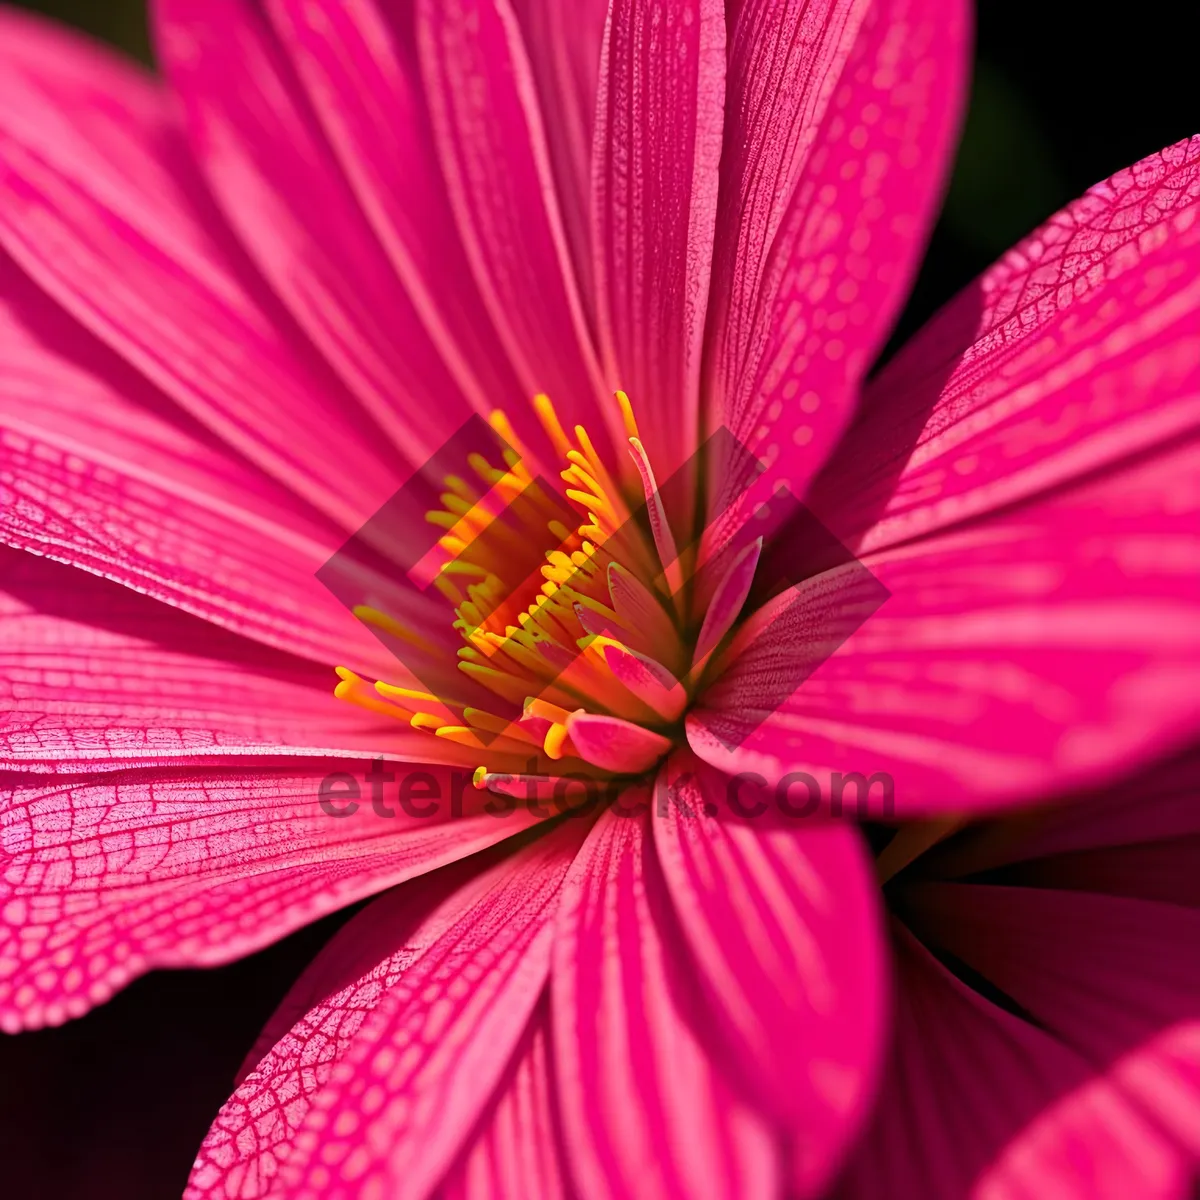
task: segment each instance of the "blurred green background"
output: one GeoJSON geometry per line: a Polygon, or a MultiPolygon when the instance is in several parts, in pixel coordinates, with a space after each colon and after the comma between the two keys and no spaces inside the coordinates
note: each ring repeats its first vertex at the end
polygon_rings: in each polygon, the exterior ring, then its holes
{"type": "MultiPolygon", "coordinates": [[[[893,345],[1033,226],[1090,185],[1149,153],[1200,130],[1200,98],[1194,54],[1198,5],[1174,6],[1152,0],[1106,12],[1074,0],[982,0],[977,9],[978,39],[974,87],[960,151],[941,220],[893,345]]],[[[205,972],[161,972],[139,980],[110,1003],[65,1028],[0,1040],[0,1192],[24,1200],[157,1200],[179,1196],[197,1146],[228,1091],[243,1054],[293,979],[347,914],[339,914],[245,961],[205,972]]],[[[42,0],[24,4],[72,23],[149,62],[144,0],[42,0]]]]}
{"type": "Polygon", "coordinates": [[[147,29],[145,0],[16,0],[15,6],[27,8],[53,16],[114,44],[146,62],[151,61],[151,50],[147,29]]]}

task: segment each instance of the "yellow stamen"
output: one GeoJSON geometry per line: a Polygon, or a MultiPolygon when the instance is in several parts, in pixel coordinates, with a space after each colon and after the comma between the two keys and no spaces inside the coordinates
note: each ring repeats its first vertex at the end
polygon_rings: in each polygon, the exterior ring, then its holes
{"type": "Polygon", "coordinates": [[[463,560],[456,560],[445,564],[441,569],[442,573],[448,575],[467,575],[477,578],[489,578],[489,571],[479,564],[463,560]]]}
{"type": "Polygon", "coordinates": [[[556,760],[563,756],[568,734],[567,727],[563,724],[554,723],[546,733],[543,746],[544,751],[549,758],[556,760]]]}
{"type": "Polygon", "coordinates": [[[367,682],[346,667],[339,666],[334,669],[339,677],[339,681],[334,690],[335,698],[349,702],[358,707],[395,719],[403,719],[408,715],[406,711],[381,699],[367,682]]]}
{"type": "Polygon", "coordinates": [[[516,678],[507,672],[470,662],[459,662],[459,669],[502,698],[513,703],[520,703],[528,692],[528,681],[516,678]]]}
{"type": "Polygon", "coordinates": [[[433,582],[440,592],[451,604],[456,606],[461,604],[464,598],[461,592],[444,573],[440,573],[434,578],[433,582]]]}
{"type": "Polygon", "coordinates": [[[443,725],[434,731],[437,737],[474,749],[484,749],[483,744],[475,734],[466,726],[453,726],[443,725]]]}
{"type": "Polygon", "coordinates": [[[425,513],[425,520],[430,523],[436,525],[449,531],[454,530],[459,523],[459,518],[448,512],[440,510],[431,510],[425,513]]]}
{"type": "Polygon", "coordinates": [[[567,718],[571,715],[570,711],[547,701],[539,697],[528,697],[525,702],[524,711],[526,717],[534,717],[552,722],[565,724],[567,718]]]}
{"type": "Polygon", "coordinates": [[[488,421],[493,430],[514,450],[521,452],[523,448],[505,413],[499,409],[495,409],[489,416],[488,421]]]}
{"type": "Polygon", "coordinates": [[[565,457],[570,449],[570,444],[549,396],[540,392],[532,400],[533,407],[557,454],[565,457]]]}
{"type": "MultiPolygon", "coordinates": [[[[666,699],[634,671],[617,679],[610,662],[615,647],[653,667],[661,659],[665,678],[686,676],[688,648],[678,631],[681,626],[651,594],[666,590],[662,574],[674,547],[661,507],[650,510],[652,539],[630,507],[654,491],[653,478],[628,394],[617,390],[615,398],[638,472],[632,475],[626,455],[606,463],[582,425],[566,429],[549,397],[539,392],[530,404],[561,464],[566,497],[581,515],[574,526],[558,517],[558,498],[531,487],[535,476],[552,476],[539,459],[531,458],[504,412],[496,409],[487,420],[506,445],[489,454],[471,453],[459,474],[446,474],[440,505],[425,516],[441,532],[426,575],[455,610],[451,625],[463,639],[455,654],[461,672],[508,703],[521,706],[522,718],[459,705],[420,688],[368,683],[341,667],[337,696],[392,717],[486,758],[472,777],[476,787],[502,787],[518,763],[539,747],[546,758],[579,757],[567,730],[573,712],[606,713],[659,730],[684,711],[689,694],[685,678],[666,699]],[[517,577],[532,541],[543,550],[545,563],[527,579],[517,577]],[[620,638],[595,638],[596,622],[610,622],[620,638]],[[531,516],[518,518],[511,502],[523,494],[531,516]],[[653,613],[643,613],[641,594],[655,605],[653,613]]],[[[410,629],[385,613],[365,606],[355,611],[366,623],[429,651],[431,633],[410,629]]]]}
{"type": "Polygon", "coordinates": [[[360,605],[353,608],[353,615],[365,624],[406,641],[418,647],[427,646],[427,639],[397,621],[392,617],[370,606],[360,605]]]}
{"type": "Polygon", "coordinates": [[[629,398],[624,390],[616,390],[615,397],[620,408],[626,432],[632,438],[639,438],[640,434],[629,398]]]}
{"type": "Polygon", "coordinates": [[[514,722],[485,711],[468,707],[463,710],[463,719],[471,726],[489,733],[514,738],[521,741],[536,744],[536,740],[514,722]]]}

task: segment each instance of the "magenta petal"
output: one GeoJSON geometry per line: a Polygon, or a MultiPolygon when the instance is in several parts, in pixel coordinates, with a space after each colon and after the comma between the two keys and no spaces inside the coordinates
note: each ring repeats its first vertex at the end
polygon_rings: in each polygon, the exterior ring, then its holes
{"type": "MultiPolygon", "coordinates": [[[[777,679],[812,661],[811,625],[835,573],[819,576],[782,600],[784,615],[741,654],[688,721],[689,740],[700,755],[726,771],[755,770],[775,782],[787,771],[809,771],[827,795],[838,773],[887,774],[892,778],[895,815],[980,811],[1107,780],[1187,741],[1200,724],[1200,444],[1193,442],[983,521],[864,558],[864,563],[892,596],[778,708],[777,679]],[[718,736],[749,713],[763,721],[736,746],[718,736]]],[[[876,787],[870,808],[877,813],[886,790],[876,787]]],[[[851,590],[840,603],[852,612],[851,590]]]]}
{"type": "MultiPolygon", "coordinates": [[[[527,395],[548,391],[567,426],[581,421],[602,444],[606,429],[596,419],[602,384],[571,263],[531,67],[515,14],[508,0],[417,0],[417,45],[438,152],[459,231],[482,298],[527,395]]],[[[614,407],[604,405],[614,423],[620,424],[614,407]]]]}
{"type": "Polygon", "coordinates": [[[187,113],[192,149],[229,222],[271,285],[362,406],[385,432],[395,450],[419,464],[461,426],[471,410],[445,360],[428,336],[420,315],[392,270],[347,185],[287,58],[257,6],[244,0],[159,0],[154,9],[160,60],[187,113]]]}
{"type": "MultiPolygon", "coordinates": [[[[354,405],[289,324],[276,303],[249,275],[186,162],[167,98],[154,81],[128,67],[119,91],[124,127],[121,141],[90,136],[94,118],[77,122],[79,85],[73,74],[94,75],[89,56],[102,51],[81,49],[24,19],[13,52],[0,69],[0,245],[60,304],[162,390],[246,457],[353,529],[393,490],[392,476],[366,431],[346,420],[354,405]],[[354,464],[354,469],[331,474],[330,463],[354,464]]],[[[110,84],[118,72],[105,67],[110,84]]]]}
{"type": "MultiPolygon", "coordinates": [[[[85,133],[88,142],[100,153],[132,174],[138,186],[157,193],[164,185],[163,172],[146,154],[139,142],[139,131],[163,120],[162,98],[149,71],[97,40],[88,38],[65,24],[45,19],[19,7],[7,6],[0,13],[4,36],[0,36],[0,57],[6,77],[25,73],[27,80],[38,79],[71,110],[73,124],[85,133]]],[[[11,87],[16,78],[5,78],[11,87]]]]}
{"type": "Polygon", "coordinates": [[[79,566],[260,641],[328,665],[339,660],[365,669],[395,663],[373,636],[316,580],[314,573],[339,544],[341,537],[284,489],[214,443],[212,436],[179,413],[149,384],[84,331],[5,260],[0,271],[0,541],[79,566]]]}
{"type": "Polygon", "coordinates": [[[694,659],[698,662],[715,649],[740,615],[753,583],[763,544],[760,537],[737,554],[715,586],[712,598],[709,602],[700,632],[697,637],[694,659]]]}
{"type": "Polygon", "coordinates": [[[440,1200],[564,1200],[569,1195],[565,1162],[556,1125],[553,1070],[551,1060],[549,1002],[544,994],[504,1079],[499,1086],[491,1112],[485,1115],[473,1140],[439,1189],[440,1200]]]}
{"type": "MultiPolygon", "coordinates": [[[[627,689],[666,721],[673,721],[681,716],[688,703],[688,696],[683,686],[667,668],[652,658],[628,649],[622,644],[611,642],[602,646],[605,662],[615,678],[627,689]]],[[[615,636],[622,637],[620,628],[614,630],[615,636]]],[[[585,619],[581,619],[581,624],[588,628],[585,619]]]]}
{"type": "MultiPolygon", "coordinates": [[[[426,329],[468,401],[482,412],[519,394],[519,387],[473,282],[438,165],[416,57],[413,5],[378,4],[377,0],[274,0],[265,7],[271,22],[294,65],[333,154],[378,239],[384,255],[406,289],[426,329]]],[[[522,411],[514,406],[508,413],[522,436],[522,411]]]]}
{"type": "Polygon", "coordinates": [[[602,49],[609,0],[577,0],[566,6],[559,0],[514,0],[537,85],[541,111],[550,115],[545,129],[561,212],[584,308],[592,319],[595,315],[590,206],[593,131],[602,49]]]}
{"type": "Polygon", "coordinates": [[[249,1199],[282,1188],[291,1196],[331,1200],[373,1194],[425,1198],[455,1162],[517,1053],[547,979],[559,889],[586,825],[570,821],[460,885],[462,873],[389,893],[344,927],[299,985],[315,1002],[244,1079],[217,1118],[200,1151],[187,1196],[249,1199]]]}
{"type": "Polygon", "coordinates": [[[1170,761],[1152,764],[1104,789],[1071,797],[1071,802],[982,824],[942,847],[932,858],[932,871],[937,877],[952,878],[1003,868],[1005,880],[1035,886],[1050,886],[1162,900],[1200,908],[1200,874],[1194,869],[1200,840],[1200,752],[1193,750],[1170,761]]]}
{"type": "MultiPolygon", "coordinates": [[[[26,783],[8,788],[0,801],[0,914],[0,1027],[8,1031],[60,1023],[107,999],[116,989],[152,967],[222,963],[253,951],[337,908],[494,844],[535,823],[526,811],[501,819],[485,814],[451,820],[451,797],[471,793],[469,773],[427,767],[442,800],[431,817],[380,817],[372,811],[365,761],[328,759],[289,766],[260,760],[249,764],[115,772],[87,782],[26,783]],[[345,771],[362,785],[361,804],[347,816],[328,815],[319,803],[323,779],[345,771]]],[[[341,782],[329,795],[335,809],[346,804],[341,782]]]]}
{"type": "Polygon", "coordinates": [[[614,562],[608,567],[608,582],[612,605],[624,629],[632,632],[633,636],[626,644],[633,650],[651,657],[662,652],[663,645],[670,645],[673,622],[664,609],[660,595],[653,592],[634,574],[614,562]]]}
{"type": "Polygon", "coordinates": [[[767,497],[781,484],[800,497],[852,413],[861,378],[878,352],[915,273],[948,168],[967,78],[970,19],[965,0],[824,0],[806,4],[750,0],[731,7],[729,98],[708,359],[714,397],[711,425],[725,424],[768,467],[753,494],[767,497]]]}
{"type": "Polygon", "coordinates": [[[619,774],[638,774],[650,769],[670,750],[672,743],[670,739],[642,726],[617,717],[579,712],[567,718],[567,728],[572,742],[581,757],[598,767],[619,774]]]}
{"type": "Polygon", "coordinates": [[[898,930],[897,1025],[884,1089],[871,1125],[851,1159],[835,1195],[840,1200],[873,1200],[881,1196],[917,1196],[931,1200],[959,1200],[966,1195],[986,1200],[1120,1200],[1135,1196],[1155,1200],[1182,1200],[1188,1176],[1185,1160],[1139,1107],[1105,1080],[1095,1078],[1082,1057],[1034,1025],[1002,1010],[965,986],[903,930],[898,930]]]}
{"type": "Polygon", "coordinates": [[[876,22],[863,26],[871,5],[868,0],[828,1],[807,4],[773,3],[769,0],[747,0],[729,12],[727,157],[723,167],[724,192],[718,215],[714,281],[714,332],[718,378],[730,389],[738,382],[739,369],[753,352],[760,292],[779,285],[766,279],[774,239],[785,225],[790,207],[801,202],[795,194],[818,147],[829,137],[825,118],[839,86],[853,103],[844,76],[861,37],[861,56],[876,22]]]}
{"type": "Polygon", "coordinates": [[[276,752],[321,759],[337,753],[366,754],[385,746],[390,756],[409,751],[418,762],[437,750],[427,735],[333,700],[329,669],[248,641],[136,592],[35,555],[0,547],[0,619],[6,635],[0,649],[0,703],[6,711],[0,723],[0,768],[62,773],[123,768],[168,760],[175,764],[252,757],[276,752]]]}
{"type": "Polygon", "coordinates": [[[1200,963],[1194,951],[1200,937],[1200,911],[1151,901],[1046,888],[924,883],[906,889],[905,908],[922,938],[957,955],[1016,1001],[1046,1029],[1087,1056],[1097,1072],[1168,1131],[1191,1164],[1200,1163],[1200,963]]]}
{"type": "MultiPolygon", "coordinates": [[[[674,948],[678,936],[645,820],[611,809],[601,816],[568,875],[559,921],[552,980],[555,1054],[567,1157],[578,1193],[587,1196],[750,1198],[774,1196],[779,1181],[770,1130],[741,1103],[699,1034],[690,966],[674,948]]],[[[626,812],[635,809],[635,793],[621,799],[626,812]]]]}
{"type": "MultiPolygon", "coordinates": [[[[729,1060],[765,1108],[783,1122],[793,1138],[794,1186],[802,1196],[819,1195],[867,1113],[882,1050],[888,992],[877,887],[859,833],[849,825],[811,822],[775,823],[706,816],[706,806],[725,813],[727,778],[685,755],[672,759],[661,775],[659,789],[670,788],[677,801],[653,822],[655,845],[677,917],[700,968],[704,986],[729,1041],[729,1060]]],[[[742,782],[736,802],[752,811],[761,798],[754,786],[742,782]]]]}
{"type": "Polygon", "coordinates": [[[864,550],[886,546],[1022,500],[1175,438],[1200,425],[1200,358],[1195,349],[1200,298],[1200,140],[1198,136],[1151,156],[1091,189],[1018,245],[933,319],[869,385],[859,418],[808,499],[815,511],[843,540],[864,550]]]}
{"type": "Polygon", "coordinates": [[[711,270],[725,96],[725,15],[722,0],[681,0],[665,9],[650,0],[613,0],[605,37],[592,156],[594,239],[600,337],[609,385],[627,390],[636,407],[642,438],[663,480],[697,446],[700,427],[699,379],[711,270]]]}

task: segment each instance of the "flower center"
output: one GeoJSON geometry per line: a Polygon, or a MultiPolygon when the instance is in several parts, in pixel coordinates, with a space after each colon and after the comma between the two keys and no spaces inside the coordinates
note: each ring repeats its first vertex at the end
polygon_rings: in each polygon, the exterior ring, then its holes
{"type": "MultiPolygon", "coordinates": [[[[382,681],[372,685],[340,666],[337,697],[406,720],[413,727],[476,756],[475,786],[508,791],[531,769],[543,775],[636,776],[649,771],[666,756],[681,734],[683,716],[700,686],[714,673],[717,657],[749,593],[761,542],[732,557],[700,596],[694,586],[691,548],[679,555],[659,487],[627,396],[617,391],[630,460],[623,474],[616,463],[610,471],[582,425],[567,435],[548,396],[538,395],[531,403],[561,463],[565,499],[542,491],[527,466],[531,459],[503,412],[493,412],[489,423],[508,446],[502,464],[473,453],[462,475],[446,476],[441,508],[426,517],[445,531],[438,544],[441,557],[434,583],[454,607],[459,671],[496,698],[488,708],[382,681]],[[545,549],[540,572],[530,576],[525,569],[530,544],[545,549]]],[[[394,619],[362,608],[359,617],[399,632],[394,619]]]]}

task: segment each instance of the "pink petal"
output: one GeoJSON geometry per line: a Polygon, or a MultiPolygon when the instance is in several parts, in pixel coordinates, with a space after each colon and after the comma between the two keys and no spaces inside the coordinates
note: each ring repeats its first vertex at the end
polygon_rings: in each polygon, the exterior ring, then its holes
{"type": "Polygon", "coordinates": [[[665,611],[659,597],[653,592],[633,573],[614,562],[609,564],[608,581],[612,606],[624,628],[633,632],[635,637],[626,643],[633,650],[652,656],[671,643],[675,626],[665,611]]]}
{"type": "Polygon", "coordinates": [[[672,743],[670,739],[649,729],[617,717],[579,712],[568,718],[567,727],[571,740],[581,757],[594,765],[619,774],[637,774],[650,769],[670,750],[672,743]]]}
{"type": "Polygon", "coordinates": [[[1189,1166],[1200,1162],[1200,963],[1194,951],[1200,937],[1200,911],[1151,901],[1046,888],[924,883],[905,889],[904,905],[922,938],[953,953],[1001,989],[1051,1033],[1085,1054],[1099,1076],[1121,1091],[1169,1133],[1189,1166]]]}
{"type": "Polygon", "coordinates": [[[225,215],[251,257],[299,323],[396,450],[421,463],[463,424],[471,409],[448,364],[426,332],[421,316],[392,270],[349,188],[284,52],[258,8],[247,0],[159,0],[154,10],[159,59],[184,106],[192,149],[225,215]]]}
{"type": "MultiPolygon", "coordinates": [[[[453,819],[454,797],[464,795],[468,813],[473,803],[469,772],[429,766],[430,785],[441,799],[429,817],[406,816],[396,804],[396,783],[387,784],[384,794],[395,818],[377,816],[371,806],[366,762],[328,759],[293,767],[261,760],[242,772],[230,766],[126,771],[83,781],[22,783],[8,787],[0,804],[0,914],[0,1028],[10,1031],[62,1022],[107,999],[117,988],[152,967],[221,963],[242,956],[339,907],[496,843],[534,823],[526,810],[502,819],[486,814],[453,819]],[[320,803],[322,781],[346,771],[360,786],[358,810],[341,817],[325,813],[320,803]]],[[[348,804],[340,781],[327,795],[336,809],[348,804]]]]}
{"type": "Polygon", "coordinates": [[[442,1200],[562,1200],[567,1196],[567,1167],[562,1155],[556,1123],[549,1029],[550,1020],[548,999],[545,994],[498,1090],[491,1112],[484,1117],[477,1135],[439,1189],[442,1200]]]}
{"type": "Polygon", "coordinates": [[[595,295],[592,274],[590,199],[593,131],[602,48],[609,0],[580,0],[565,6],[558,0],[514,0],[536,81],[541,112],[549,115],[545,129],[562,217],[584,308],[594,321],[595,295]]]}
{"type": "Polygon", "coordinates": [[[770,290],[766,276],[773,241],[783,227],[801,181],[818,145],[829,139],[825,120],[840,84],[848,104],[854,101],[844,76],[861,36],[864,45],[874,29],[863,22],[872,6],[862,0],[846,0],[802,5],[748,0],[730,13],[727,89],[730,97],[722,201],[718,212],[714,325],[720,377],[729,385],[735,384],[738,369],[752,350],[755,309],[760,288],[770,290]]]}
{"type": "Polygon", "coordinates": [[[212,436],[172,411],[158,392],[78,326],[7,263],[0,265],[0,540],[110,578],[249,637],[326,664],[341,661],[382,670],[395,662],[369,633],[313,576],[339,543],[339,535],[278,486],[215,445],[212,436]]]}
{"type": "Polygon", "coordinates": [[[661,477],[667,478],[697,444],[700,422],[698,385],[710,279],[724,105],[725,15],[721,0],[684,0],[666,9],[647,0],[613,0],[605,35],[593,146],[593,244],[601,342],[608,384],[626,390],[635,404],[643,440],[661,477]]]}
{"type": "Polygon", "coordinates": [[[0,701],[6,713],[0,723],[0,768],[66,773],[131,766],[168,759],[177,764],[217,757],[222,761],[274,752],[323,758],[335,753],[366,754],[384,747],[393,756],[407,749],[418,762],[437,749],[426,735],[334,700],[329,669],[255,644],[121,586],[31,554],[0,548],[0,617],[5,635],[0,651],[0,701]]]}
{"type": "Polygon", "coordinates": [[[553,922],[563,879],[586,828],[585,822],[569,821],[465,882],[461,872],[388,894],[346,926],[301,983],[315,1003],[248,1074],[220,1114],[202,1146],[186,1197],[250,1198],[282,1187],[294,1200],[397,1194],[417,1200],[429,1194],[464,1149],[523,1043],[549,968],[553,922]]]}
{"type": "Polygon", "coordinates": [[[373,1018],[413,959],[427,951],[437,938],[470,908],[476,896],[470,886],[491,861],[480,856],[424,876],[373,900],[327,943],[292,986],[267,1023],[239,1072],[236,1089],[216,1118],[199,1152],[186,1196],[250,1197],[267,1194],[292,1150],[295,1136],[316,1098],[365,1025],[373,1018]],[[263,1119],[254,1124],[252,1139],[247,1133],[250,1104],[263,1119]]]}
{"type": "Polygon", "coordinates": [[[521,438],[536,428],[536,422],[513,402],[521,392],[473,281],[441,177],[417,64],[413,7],[358,0],[352,6],[336,0],[270,0],[266,12],[293,65],[328,144],[391,265],[407,291],[433,343],[438,347],[464,396],[480,412],[503,403],[521,438]]]}
{"type": "Polygon", "coordinates": [[[1163,900],[1200,907],[1200,877],[1193,867],[1200,831],[1200,753],[1193,750],[1169,761],[1152,764],[1102,790],[1080,794],[1067,803],[979,825],[940,849],[932,864],[937,876],[955,878],[1003,867],[1006,880],[1036,886],[1054,886],[1163,900]]]}
{"type": "MultiPolygon", "coordinates": [[[[771,1133],[737,1098],[698,1031],[695,987],[685,959],[672,949],[678,936],[645,820],[610,809],[601,816],[567,877],[555,948],[552,995],[555,1051],[566,1153],[578,1193],[589,1197],[610,1195],[738,1197],[773,1196],[778,1185],[771,1133]]],[[[648,789],[628,792],[620,802],[627,811],[649,798],[648,789]]]]}
{"type": "Polygon", "coordinates": [[[1105,1081],[1093,1079],[1079,1055],[1035,1026],[999,1008],[961,983],[902,929],[897,936],[899,996],[893,1054],[872,1125],[862,1139],[835,1194],[839,1200],[869,1200],[881,1196],[919,1196],[934,1200],[958,1200],[966,1195],[984,1200],[1121,1200],[1125,1197],[1180,1198],[1187,1176],[1182,1158],[1136,1105],[1105,1081]]]}
{"type": "MultiPolygon", "coordinates": [[[[484,302],[527,395],[548,391],[566,424],[587,423],[594,438],[604,439],[604,424],[597,422],[596,406],[603,389],[570,260],[561,212],[555,193],[545,130],[528,57],[510,0],[417,0],[417,41],[438,153],[460,234],[484,302]]],[[[615,407],[607,402],[605,412],[619,425],[615,407]]]]}
{"type": "Polygon", "coordinates": [[[22,18],[10,34],[0,88],[0,245],[57,301],[157,386],[244,455],[352,528],[392,491],[391,475],[365,426],[347,422],[354,405],[290,327],[275,302],[245,271],[186,163],[166,100],[153,81],[128,68],[121,79],[112,59],[22,18]],[[78,121],[80,87],[76,73],[115,89],[124,130],[120,136],[92,137],[96,117],[78,121]],[[354,465],[331,478],[330,463],[354,465]]]}
{"type": "Polygon", "coordinates": [[[762,550],[762,539],[758,539],[737,553],[717,583],[706,611],[704,621],[697,639],[694,657],[696,661],[701,660],[717,647],[725,635],[734,625],[750,592],[762,550]]]}
{"type": "MultiPolygon", "coordinates": [[[[855,604],[853,588],[839,594],[832,571],[787,594],[760,618],[767,632],[747,629],[745,650],[689,720],[689,739],[699,754],[725,771],[757,770],[774,785],[787,771],[809,771],[828,798],[841,775],[882,773],[892,779],[895,815],[980,811],[1105,780],[1187,740],[1200,722],[1200,444],[1193,443],[955,531],[864,558],[864,564],[892,594],[881,609],[829,655],[821,640],[855,604]],[[775,710],[777,678],[810,670],[821,665],[775,710]]],[[[875,788],[869,810],[877,812],[886,789],[875,788]]]]}
{"type": "Polygon", "coordinates": [[[1176,437],[1200,424],[1200,361],[1195,348],[1200,289],[1200,135],[1155,154],[1093,188],[1023,241],[928,324],[868,387],[861,415],[808,500],[816,512],[844,540],[865,550],[886,546],[1037,494],[1176,437]]]}
{"type": "MultiPolygon", "coordinates": [[[[883,1044],[887,985],[877,888],[858,832],[846,824],[777,821],[765,813],[752,821],[706,815],[715,809],[725,813],[728,779],[686,754],[671,759],[660,777],[659,788],[670,788],[677,802],[653,822],[655,844],[673,906],[729,1045],[728,1057],[762,1105],[794,1136],[794,1187],[804,1196],[819,1195],[867,1113],[883,1044]]],[[[735,802],[752,812],[762,795],[751,783],[740,783],[735,802]]]]}
{"type": "MultiPolygon", "coordinates": [[[[688,703],[687,693],[683,686],[667,668],[652,658],[635,652],[618,643],[603,644],[602,651],[607,665],[613,675],[626,689],[639,698],[666,721],[673,721],[681,716],[688,703]]],[[[622,636],[618,629],[613,636],[622,636]]]]}
{"type": "Polygon", "coordinates": [[[0,15],[5,35],[0,38],[0,57],[6,74],[22,74],[58,96],[76,128],[85,134],[88,144],[130,176],[140,190],[160,198],[172,190],[169,171],[146,154],[138,133],[163,120],[161,92],[154,86],[151,74],[128,58],[62,24],[36,16],[23,9],[9,6],[0,15]]]}
{"type": "Polygon", "coordinates": [[[728,113],[713,289],[714,305],[708,359],[715,399],[712,423],[725,426],[768,467],[753,493],[766,499],[782,484],[800,497],[850,416],[861,380],[886,336],[916,270],[950,160],[967,79],[969,15],[963,0],[827,0],[806,4],[750,0],[737,6],[730,34],[728,113]]]}

